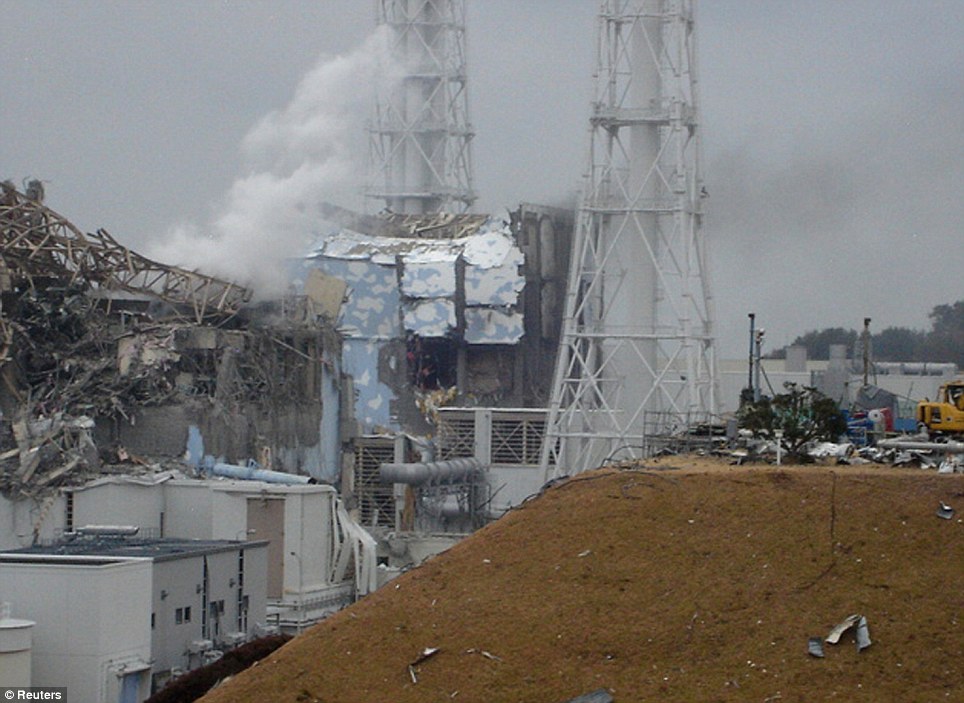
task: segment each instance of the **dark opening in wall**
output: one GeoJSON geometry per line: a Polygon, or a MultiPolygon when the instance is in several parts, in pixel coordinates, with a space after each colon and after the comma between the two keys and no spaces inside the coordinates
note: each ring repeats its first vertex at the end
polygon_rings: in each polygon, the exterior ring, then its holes
{"type": "Polygon", "coordinates": [[[407,340],[407,358],[411,383],[420,390],[431,390],[454,387],[457,383],[457,361],[458,355],[456,342],[448,338],[423,338],[416,335],[410,335],[407,340]]]}

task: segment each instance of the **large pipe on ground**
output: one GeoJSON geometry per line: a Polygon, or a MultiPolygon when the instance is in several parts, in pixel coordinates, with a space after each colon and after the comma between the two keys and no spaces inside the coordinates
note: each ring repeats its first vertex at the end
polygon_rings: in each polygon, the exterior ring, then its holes
{"type": "Polygon", "coordinates": [[[398,483],[410,485],[420,485],[428,483],[456,483],[470,476],[482,468],[481,464],[476,458],[461,458],[442,461],[413,463],[381,463],[380,468],[380,479],[382,483],[398,483]]]}
{"type": "Polygon", "coordinates": [[[878,441],[876,446],[883,449],[892,449],[926,451],[933,451],[941,453],[956,454],[964,453],[964,442],[959,441],[937,442],[931,442],[911,440],[889,439],[878,441]]]}

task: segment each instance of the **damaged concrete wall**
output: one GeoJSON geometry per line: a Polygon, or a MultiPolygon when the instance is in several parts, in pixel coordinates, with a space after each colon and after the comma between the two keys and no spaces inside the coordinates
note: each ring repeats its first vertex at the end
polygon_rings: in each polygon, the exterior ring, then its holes
{"type": "Polygon", "coordinates": [[[236,330],[173,320],[153,320],[136,304],[130,308],[113,299],[110,314],[84,292],[54,288],[5,292],[0,328],[8,332],[2,362],[4,381],[0,386],[0,404],[5,412],[0,427],[0,488],[9,495],[29,494],[87,478],[104,464],[149,462],[153,458],[179,459],[185,455],[189,430],[196,427],[204,453],[236,464],[256,459],[267,468],[310,475],[333,483],[338,481],[338,367],[329,360],[341,357],[338,336],[324,320],[291,319],[284,311],[257,309],[232,321],[236,330]],[[324,395],[331,417],[325,417],[324,395]]]}
{"type": "Polygon", "coordinates": [[[554,364],[561,333],[575,216],[574,210],[523,203],[512,215],[512,227],[518,245],[522,250],[526,261],[525,272],[526,285],[523,300],[526,333],[522,341],[524,360],[524,406],[529,407],[543,407],[548,404],[554,364]]]}
{"type": "Polygon", "coordinates": [[[332,325],[345,293],[345,281],[316,274],[306,279],[303,297],[252,304],[250,291],[231,282],[151,261],[121,246],[105,230],[86,234],[44,205],[42,187],[20,194],[10,182],[0,184],[0,453],[0,491],[9,496],[39,498],[62,486],[79,484],[111,464],[150,465],[155,459],[176,461],[184,456],[190,436],[194,451],[241,464],[253,459],[272,469],[306,474],[336,483],[339,476],[340,341],[332,325]]]}

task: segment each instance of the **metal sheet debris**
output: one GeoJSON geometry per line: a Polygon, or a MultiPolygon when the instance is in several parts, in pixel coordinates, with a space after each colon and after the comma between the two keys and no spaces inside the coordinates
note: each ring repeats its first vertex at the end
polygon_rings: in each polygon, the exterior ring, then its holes
{"type": "Polygon", "coordinates": [[[937,517],[947,520],[952,519],[955,513],[954,508],[946,504],[942,501],[939,502],[939,507],[936,513],[937,517]]]}
{"type": "Polygon", "coordinates": [[[614,699],[607,689],[603,689],[601,688],[589,693],[581,695],[563,702],[565,703],[613,703],[614,699]]]}
{"type": "Polygon", "coordinates": [[[858,614],[852,614],[833,627],[825,639],[826,643],[834,644],[838,643],[842,635],[859,621],[862,615],[858,614]]]}
{"type": "Polygon", "coordinates": [[[869,634],[869,628],[866,617],[860,614],[852,614],[833,627],[824,642],[831,644],[837,644],[844,633],[856,626],[855,634],[856,644],[858,652],[869,647],[872,643],[869,634]]]}
{"type": "Polygon", "coordinates": [[[872,643],[869,634],[869,629],[866,617],[861,616],[857,624],[856,635],[857,648],[858,652],[869,647],[872,643]]]}
{"type": "Polygon", "coordinates": [[[824,658],[823,641],[822,637],[816,636],[818,637],[810,637],[808,641],[808,654],[817,658],[824,658]]]}
{"type": "Polygon", "coordinates": [[[408,670],[412,683],[417,685],[418,681],[416,667],[439,652],[440,648],[430,647],[422,650],[416,659],[409,663],[408,670]]]}

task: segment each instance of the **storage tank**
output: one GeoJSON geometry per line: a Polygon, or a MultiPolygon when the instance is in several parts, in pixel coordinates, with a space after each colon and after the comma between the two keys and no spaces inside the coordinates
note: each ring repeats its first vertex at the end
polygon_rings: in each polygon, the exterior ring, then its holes
{"type": "Polygon", "coordinates": [[[0,607],[0,681],[4,687],[28,687],[32,685],[31,670],[32,630],[35,624],[33,621],[12,618],[10,605],[4,602],[0,607]]]}

